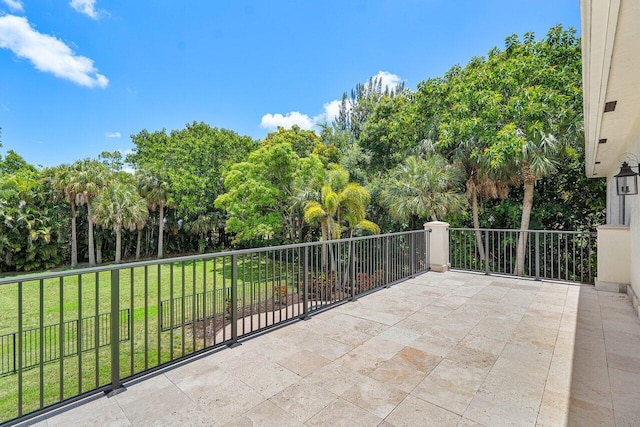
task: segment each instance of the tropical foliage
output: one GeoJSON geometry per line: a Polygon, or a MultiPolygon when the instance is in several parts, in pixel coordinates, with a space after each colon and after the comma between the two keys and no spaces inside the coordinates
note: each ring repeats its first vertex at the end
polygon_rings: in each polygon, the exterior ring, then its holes
{"type": "MultiPolygon", "coordinates": [[[[425,220],[446,220],[454,226],[521,228],[517,270],[521,266],[527,229],[593,229],[604,217],[604,183],[584,177],[580,43],[573,29],[553,28],[539,40],[531,33],[507,38],[503,47],[491,49],[485,57],[474,57],[464,66],[456,65],[441,76],[420,81],[415,92],[401,85],[386,87],[377,78],[344,93],[335,120],[319,125],[319,131],[280,128],[260,141],[196,121],[179,130],[141,131],[131,137],[134,147],[127,157],[116,151],[48,169],[33,167],[12,150],[0,157],[0,271],[39,270],[67,264],[97,264],[130,258],[157,257],[238,247],[290,243],[419,228],[425,220]]],[[[482,235],[475,234],[480,258],[484,258],[482,235]]]]}

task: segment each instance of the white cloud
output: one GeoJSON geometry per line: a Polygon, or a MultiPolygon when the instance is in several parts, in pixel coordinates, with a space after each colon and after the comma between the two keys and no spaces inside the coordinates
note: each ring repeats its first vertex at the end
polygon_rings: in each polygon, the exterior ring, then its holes
{"type": "Polygon", "coordinates": [[[108,138],[119,138],[121,137],[121,133],[119,132],[115,132],[111,133],[107,133],[104,135],[108,138]]]}
{"type": "Polygon", "coordinates": [[[8,6],[11,11],[16,12],[24,12],[24,8],[22,2],[19,0],[1,0],[2,2],[8,6]]]}
{"type": "Polygon", "coordinates": [[[91,59],[75,54],[67,44],[57,38],[36,31],[25,18],[12,15],[0,16],[0,48],[10,49],[19,57],[27,59],[40,71],[49,72],[60,78],[66,79],[80,85],[92,88],[97,87],[103,88],[107,87],[109,80],[103,75],[98,73],[91,59]]]}
{"type": "Polygon", "coordinates": [[[403,81],[398,75],[384,71],[380,71],[372,78],[375,80],[379,79],[381,80],[383,91],[385,87],[394,88],[398,85],[402,83],[403,81]]]}
{"type": "Polygon", "coordinates": [[[261,127],[272,130],[276,130],[279,126],[289,130],[294,124],[305,130],[310,130],[315,126],[315,122],[308,115],[297,112],[290,112],[284,116],[278,113],[273,115],[269,113],[264,115],[261,120],[261,127]]]}
{"type": "MultiPolygon", "coordinates": [[[[338,115],[341,107],[342,99],[336,99],[323,104],[323,112],[312,118],[308,115],[297,112],[290,112],[283,116],[282,114],[265,114],[262,118],[261,123],[261,127],[274,130],[279,126],[289,129],[294,123],[303,129],[310,130],[316,126],[324,122],[331,123],[338,115]]],[[[391,89],[404,82],[398,75],[384,71],[380,71],[375,75],[371,77],[375,80],[380,79],[383,91],[386,86],[391,89]]],[[[349,112],[353,106],[349,98],[346,103],[346,108],[349,112]]]]}
{"type": "Polygon", "coordinates": [[[79,12],[88,16],[93,19],[98,19],[98,13],[95,8],[95,4],[96,0],[71,0],[69,4],[72,8],[79,12]]]}

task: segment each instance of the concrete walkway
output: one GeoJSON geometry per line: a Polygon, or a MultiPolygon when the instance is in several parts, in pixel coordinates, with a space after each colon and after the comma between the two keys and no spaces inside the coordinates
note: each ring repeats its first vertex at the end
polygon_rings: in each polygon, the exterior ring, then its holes
{"type": "Polygon", "coordinates": [[[297,322],[243,342],[241,347],[221,350],[129,385],[127,391],[111,398],[101,396],[35,421],[44,426],[164,425],[297,426],[475,426],[640,425],[640,321],[634,314],[626,295],[600,292],[591,287],[449,272],[444,274],[430,273],[313,316],[311,320],[297,322]]]}

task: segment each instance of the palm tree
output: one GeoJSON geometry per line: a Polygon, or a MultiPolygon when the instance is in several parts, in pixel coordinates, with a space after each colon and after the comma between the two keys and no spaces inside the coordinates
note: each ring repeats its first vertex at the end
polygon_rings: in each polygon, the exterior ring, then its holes
{"type": "Polygon", "coordinates": [[[457,191],[462,181],[462,176],[460,170],[448,164],[442,155],[433,154],[425,159],[414,156],[409,157],[394,169],[384,183],[381,198],[382,203],[388,207],[392,216],[401,221],[409,220],[413,216],[423,219],[430,217],[433,222],[449,213],[463,209],[466,203],[465,197],[457,191]]]}
{"type": "Polygon", "coordinates": [[[563,147],[553,135],[545,134],[540,134],[536,132],[532,135],[525,135],[524,132],[517,131],[518,136],[523,140],[522,153],[521,157],[513,159],[513,166],[520,169],[524,189],[523,206],[521,218],[520,232],[517,245],[516,256],[516,264],[515,275],[524,275],[524,268],[526,247],[528,236],[527,230],[529,229],[531,211],[533,204],[534,188],[537,180],[556,172],[557,168],[557,160],[563,147]]]}
{"type": "Polygon", "coordinates": [[[98,195],[107,184],[112,177],[107,166],[97,160],[85,159],[86,160],[76,161],[72,166],[73,173],[72,178],[75,182],[75,186],[78,190],[76,197],[76,203],[80,206],[87,204],[88,232],[88,246],[89,264],[92,266],[96,264],[96,260],[94,238],[94,225],[91,200],[98,195]]]}
{"type": "Polygon", "coordinates": [[[163,248],[164,240],[164,210],[167,205],[169,194],[166,183],[160,180],[157,176],[146,170],[137,170],[136,175],[139,192],[146,201],[148,208],[152,211],[159,210],[158,241],[158,258],[163,258],[164,252],[163,248]]]}
{"type": "Polygon", "coordinates": [[[475,139],[468,139],[459,143],[453,151],[452,156],[453,163],[466,172],[466,180],[465,184],[467,200],[471,205],[473,223],[477,248],[481,260],[485,260],[486,256],[480,230],[479,207],[482,201],[499,198],[504,199],[508,196],[510,185],[517,183],[508,175],[501,176],[496,168],[492,168],[488,157],[483,154],[485,145],[475,139]]]}
{"type": "Polygon", "coordinates": [[[143,227],[148,215],[147,205],[145,200],[138,194],[135,186],[129,183],[119,181],[115,181],[102,192],[94,199],[93,220],[99,224],[106,228],[111,228],[116,234],[115,263],[121,262],[121,239],[122,229],[126,228],[132,231],[143,227]]]}
{"type": "Polygon", "coordinates": [[[70,205],[71,213],[71,266],[75,267],[78,261],[77,238],[77,229],[76,225],[77,213],[77,205],[76,200],[78,195],[81,190],[74,176],[74,170],[68,165],[59,165],[53,172],[52,184],[55,189],[63,194],[64,197],[70,205]]]}
{"type": "Polygon", "coordinates": [[[306,203],[304,210],[304,220],[313,225],[320,225],[323,241],[332,240],[341,237],[345,225],[350,231],[351,236],[356,228],[361,228],[373,233],[379,233],[380,229],[376,224],[366,219],[366,209],[370,201],[370,195],[368,190],[359,184],[349,182],[349,173],[339,165],[330,165],[328,170],[321,175],[315,184],[321,190],[315,194],[317,200],[312,200],[306,203]]]}

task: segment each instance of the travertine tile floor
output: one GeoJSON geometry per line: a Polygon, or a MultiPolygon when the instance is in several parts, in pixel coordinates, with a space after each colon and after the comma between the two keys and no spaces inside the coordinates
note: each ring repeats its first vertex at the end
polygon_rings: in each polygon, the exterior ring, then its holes
{"type": "Polygon", "coordinates": [[[442,274],[429,273],[346,304],[243,342],[241,347],[220,350],[127,386],[128,390],[112,398],[100,396],[71,409],[63,410],[37,421],[42,425],[57,426],[140,425],[321,426],[475,426],[640,425],[640,324],[625,294],[597,292],[593,287],[531,281],[454,272],[442,274]]]}

